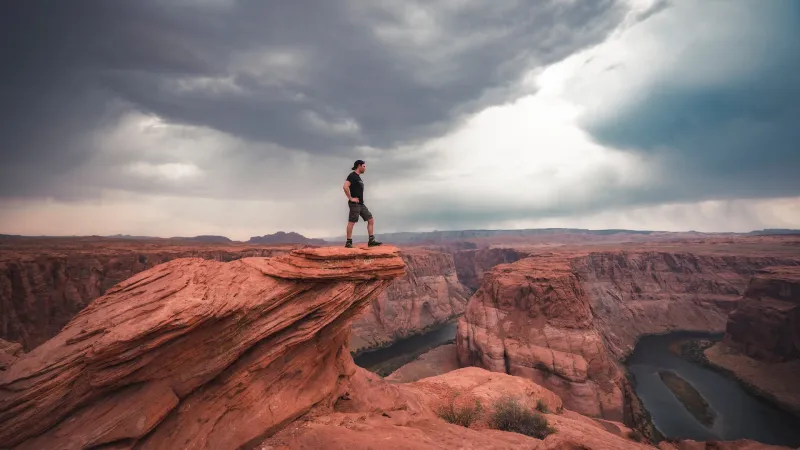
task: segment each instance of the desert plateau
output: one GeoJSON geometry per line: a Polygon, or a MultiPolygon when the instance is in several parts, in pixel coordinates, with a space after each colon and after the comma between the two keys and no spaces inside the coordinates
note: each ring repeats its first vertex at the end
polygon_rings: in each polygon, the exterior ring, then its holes
{"type": "Polygon", "coordinates": [[[800,445],[798,405],[791,377],[799,375],[795,312],[800,261],[800,236],[680,236],[627,242],[623,232],[615,240],[571,236],[562,243],[549,234],[511,243],[489,238],[352,249],[305,243],[264,244],[111,238],[2,238],[2,346],[0,373],[0,440],[5,448],[369,448],[381,441],[396,448],[696,448],[767,448],[800,445]],[[725,396],[740,396],[772,421],[773,435],[739,436],[719,423],[759,419],[735,418],[711,387],[691,371],[703,369],[727,381],[725,396]],[[500,430],[494,418],[505,400],[546,419],[545,434],[519,434],[500,430]],[[694,362],[671,344],[650,344],[654,337],[687,344],[707,342],[702,362],[694,362]],[[656,400],[662,393],[652,375],[689,394],[664,408],[656,400]],[[691,414],[691,400],[707,409],[701,421],[691,414]],[[465,422],[457,413],[471,412],[465,422]]]}

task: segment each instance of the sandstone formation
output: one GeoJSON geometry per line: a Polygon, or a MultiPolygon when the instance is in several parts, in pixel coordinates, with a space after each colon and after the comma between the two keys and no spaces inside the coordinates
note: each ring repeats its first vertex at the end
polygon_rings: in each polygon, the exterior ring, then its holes
{"type": "Polygon", "coordinates": [[[756,359],[769,362],[780,362],[800,358],[800,266],[792,267],[775,267],[763,270],[753,277],[737,309],[730,314],[723,343],[756,359]]]}
{"type": "Polygon", "coordinates": [[[277,247],[229,246],[221,245],[176,243],[166,240],[132,240],[89,238],[62,239],[58,238],[19,238],[0,242],[0,338],[20,343],[27,352],[54,336],[80,311],[93,300],[118,283],[138,273],[173,259],[191,257],[220,261],[230,261],[246,257],[266,257],[288,252],[297,246],[277,247]]]}
{"type": "Polygon", "coordinates": [[[500,431],[487,428],[486,419],[491,412],[494,401],[505,396],[516,398],[526,407],[535,407],[537,400],[541,400],[553,411],[560,411],[561,402],[555,394],[528,380],[475,368],[466,368],[407,384],[388,384],[359,368],[351,379],[346,395],[337,402],[332,409],[309,414],[262,443],[258,448],[263,450],[314,449],[340,449],[345,450],[385,448],[410,450],[425,449],[553,449],[632,450],[654,448],[626,438],[630,430],[620,423],[597,421],[566,410],[545,415],[549,423],[557,431],[541,440],[514,433],[500,431]],[[478,401],[485,409],[479,420],[468,428],[447,423],[436,417],[436,409],[452,399],[460,405],[478,401]]]}
{"type": "Polygon", "coordinates": [[[484,274],[498,264],[511,263],[530,255],[524,251],[510,247],[489,247],[487,248],[460,250],[453,253],[454,263],[456,267],[459,281],[466,287],[474,292],[480,287],[484,274]]]}
{"type": "Polygon", "coordinates": [[[404,382],[402,383],[417,381],[421,379],[444,374],[453,371],[460,369],[458,358],[456,344],[446,344],[435,348],[421,355],[413,361],[404,365],[390,374],[385,379],[391,381],[404,382]]]}
{"type": "Polygon", "coordinates": [[[566,408],[588,415],[614,420],[622,420],[622,405],[621,374],[604,343],[601,335],[595,328],[589,301],[566,257],[547,256],[539,258],[533,257],[510,264],[498,266],[484,278],[484,283],[471,299],[464,317],[459,321],[457,339],[459,361],[462,366],[473,365],[528,378],[558,394],[563,400],[566,408]]]}
{"type": "Polygon", "coordinates": [[[457,341],[460,364],[477,366],[530,378],[560,395],[567,408],[586,414],[616,420],[639,415],[622,408],[626,380],[619,374],[616,362],[631,352],[639,336],[678,330],[723,331],[728,311],[734,309],[752,273],[761,268],[778,263],[800,265],[798,256],[769,255],[743,256],[720,254],[637,250],[582,253],[565,249],[550,253],[540,252],[514,263],[497,266],[484,280],[483,285],[470,300],[465,314],[459,323],[457,341]]]}
{"type": "Polygon", "coordinates": [[[728,313],[733,310],[744,292],[752,275],[758,270],[776,264],[800,265],[800,257],[723,255],[683,252],[641,251],[623,251],[619,252],[593,252],[584,257],[575,258],[572,263],[590,300],[597,326],[615,357],[622,358],[631,352],[638,337],[647,334],[657,334],[678,330],[723,332],[728,313]]]}
{"type": "Polygon", "coordinates": [[[18,343],[9,342],[2,339],[0,339],[0,371],[8,369],[14,361],[15,362],[23,353],[22,346],[18,343]]]}
{"type": "Polygon", "coordinates": [[[421,332],[433,326],[444,323],[455,316],[462,314],[466,306],[468,294],[458,280],[452,257],[446,253],[411,248],[400,251],[407,268],[406,275],[396,280],[384,291],[378,297],[353,324],[353,331],[350,345],[352,350],[357,351],[379,347],[421,332]]]}
{"type": "MultiPolygon", "coordinates": [[[[592,419],[569,410],[556,393],[531,380],[470,367],[406,384],[389,382],[354,365],[348,349],[350,322],[406,269],[397,249],[388,246],[377,249],[300,249],[272,258],[247,258],[225,263],[195,258],[174,260],[143,272],[113,287],[70,321],[59,334],[27,354],[19,355],[8,370],[0,372],[0,447],[23,449],[142,448],[221,449],[247,448],[274,449],[549,449],[635,450],[654,447],[634,441],[630,429],[615,421],[592,419]],[[546,406],[544,415],[555,432],[543,440],[487,428],[495,400],[512,396],[527,408],[546,406]],[[469,429],[448,423],[437,416],[437,409],[451,402],[462,405],[480,402],[484,409],[469,429]]],[[[578,302],[569,303],[569,313],[531,304],[536,295],[524,293],[506,302],[527,306],[529,312],[552,323],[548,326],[586,333],[590,312],[578,302]]],[[[557,290],[540,292],[550,299],[580,299],[580,291],[568,293],[577,284],[553,266],[557,290]]],[[[668,444],[664,449],[713,448],[751,450],[750,442],[719,443],[717,448],[689,441],[668,444]]],[[[531,288],[538,289],[544,281],[531,278],[531,288]]],[[[570,371],[553,357],[553,366],[570,371]]],[[[593,361],[588,362],[585,371],[593,373],[593,361]]],[[[577,352],[572,372],[579,370],[577,352]]]]}
{"type": "Polygon", "coordinates": [[[395,278],[404,275],[404,265],[395,248],[388,246],[377,249],[305,249],[272,258],[248,258],[226,263],[193,258],[175,260],[138,274],[119,284],[81,311],[57,336],[22,357],[0,374],[0,442],[4,447],[69,449],[102,446],[117,448],[235,448],[256,443],[316,405],[334,403],[338,387],[354,369],[347,347],[350,322],[395,278]]]}
{"type": "Polygon", "coordinates": [[[730,314],[723,341],[708,349],[704,353],[709,362],[728,371],[755,391],[782,407],[800,416],[800,387],[796,381],[800,373],[800,266],[785,267],[772,267],[759,271],[752,279],[737,309],[730,314]]]}

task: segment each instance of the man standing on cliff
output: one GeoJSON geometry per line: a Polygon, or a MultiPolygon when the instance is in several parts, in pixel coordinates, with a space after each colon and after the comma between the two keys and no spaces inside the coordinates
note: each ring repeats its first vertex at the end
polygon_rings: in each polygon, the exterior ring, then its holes
{"type": "Polygon", "coordinates": [[[368,246],[371,247],[383,244],[375,240],[374,233],[374,219],[364,202],[364,184],[360,176],[366,171],[366,163],[362,160],[355,160],[352,171],[346,179],[343,188],[348,200],[349,213],[346,236],[347,240],[345,246],[347,248],[352,248],[352,233],[354,225],[358,221],[359,215],[366,222],[369,236],[368,246]]]}

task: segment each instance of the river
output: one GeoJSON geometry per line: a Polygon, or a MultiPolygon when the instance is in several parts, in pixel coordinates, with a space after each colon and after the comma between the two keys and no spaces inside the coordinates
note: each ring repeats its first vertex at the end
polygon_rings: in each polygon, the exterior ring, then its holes
{"type": "Polygon", "coordinates": [[[687,361],[670,351],[669,344],[686,339],[704,339],[719,340],[722,336],[703,333],[675,332],[665,335],[644,337],[639,340],[633,353],[625,363],[634,380],[636,392],[651,415],[654,424],[664,436],[671,438],[706,440],[712,439],[731,440],[745,438],[769,444],[797,447],[800,443],[800,419],[752,395],[741,387],[735,380],[703,366],[687,361]],[[717,416],[712,426],[708,428],[699,423],[665,385],[657,373],[661,370],[672,371],[691,384],[706,400],[717,416]]]}
{"type": "Polygon", "coordinates": [[[438,346],[455,341],[457,322],[454,320],[423,334],[418,335],[396,342],[390,346],[372,351],[362,353],[354,357],[354,361],[359,366],[379,374],[385,376],[402,366],[412,361],[424,353],[438,346]]]}
{"type": "MultiPolygon", "coordinates": [[[[652,417],[654,424],[665,437],[683,439],[706,440],[712,439],[731,440],[746,438],[765,443],[795,447],[800,446],[800,419],[779,409],[747,392],[734,380],[703,366],[688,361],[674,354],[668,347],[674,342],[690,339],[705,339],[718,340],[722,336],[705,333],[678,332],[657,336],[646,336],[640,339],[634,351],[624,363],[635,382],[635,390],[652,417]],[[703,427],[695,418],[662,382],[659,371],[672,371],[692,385],[705,399],[716,414],[716,419],[710,428],[703,427]]],[[[354,358],[357,365],[385,376],[424,353],[440,345],[451,342],[455,339],[457,324],[453,321],[433,330],[395,343],[388,347],[360,354],[354,358]]]]}

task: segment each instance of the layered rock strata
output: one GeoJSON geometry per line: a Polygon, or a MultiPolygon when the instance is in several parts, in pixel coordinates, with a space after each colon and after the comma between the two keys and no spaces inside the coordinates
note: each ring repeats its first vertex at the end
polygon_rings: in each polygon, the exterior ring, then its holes
{"type": "Polygon", "coordinates": [[[484,283],[471,299],[465,315],[458,323],[457,341],[459,362],[462,366],[475,365],[492,371],[525,377],[557,393],[563,400],[566,407],[583,414],[615,420],[622,420],[622,404],[621,375],[595,326],[589,300],[570,266],[567,258],[546,257],[525,259],[512,264],[498,266],[484,278],[484,283]]]}
{"type": "Polygon", "coordinates": [[[0,373],[0,442],[4,447],[69,449],[102,446],[117,448],[237,448],[257,442],[318,404],[331,403],[337,398],[337,388],[353,369],[347,346],[350,322],[396,278],[404,274],[404,265],[395,248],[389,246],[379,249],[306,249],[273,258],[247,258],[227,263],[192,258],[172,261],[141,273],[113,287],[70,321],[60,334],[14,362],[9,369],[0,373]]]}
{"type": "MultiPolygon", "coordinates": [[[[654,448],[633,440],[632,430],[617,422],[589,418],[566,409],[558,395],[530,380],[471,367],[407,384],[391,383],[354,365],[346,343],[351,321],[396,278],[404,275],[404,265],[395,248],[368,249],[308,249],[273,258],[248,258],[226,264],[194,258],[173,261],[141,273],[116,286],[77,315],[57,336],[12,362],[9,370],[0,373],[0,447],[51,449],[105,448],[260,449],[360,449],[383,448],[410,449],[565,449],[628,450],[654,448]],[[514,397],[524,408],[539,408],[554,431],[543,440],[488,428],[496,400],[514,397]],[[436,414],[440,407],[453,403],[461,406],[480,403],[482,410],[468,428],[445,422],[436,414]]],[[[714,448],[751,449],[750,442],[716,443],[714,448]]],[[[705,443],[679,442],[663,448],[708,448],[705,443]]],[[[567,322],[564,313],[555,319],[567,322]]]]}
{"type": "Polygon", "coordinates": [[[730,372],[758,393],[800,417],[800,388],[796,381],[800,374],[800,266],[768,268],[758,272],[752,279],[737,309],[730,314],[723,341],[708,349],[704,353],[709,362],[730,372]]]}
{"type": "Polygon", "coordinates": [[[698,254],[685,252],[635,251],[595,252],[573,259],[571,264],[588,295],[597,326],[615,357],[622,358],[631,352],[639,336],[650,334],[659,334],[676,330],[721,332],[725,329],[728,313],[735,309],[753,274],[763,268],[778,264],[799,265],[800,257],[788,257],[698,254]]]}
{"type": "Polygon", "coordinates": [[[8,369],[11,365],[14,362],[23,355],[23,351],[22,346],[18,343],[9,342],[2,339],[0,339],[0,371],[8,369]]]}
{"type": "Polygon", "coordinates": [[[622,399],[625,383],[616,362],[631,352],[639,336],[678,330],[723,331],[728,311],[735,308],[751,274],[763,267],[779,262],[796,265],[799,259],[788,257],[748,257],[641,251],[634,252],[612,251],[583,254],[563,252],[532,255],[515,263],[499,265],[485,277],[481,287],[470,300],[465,314],[459,323],[457,341],[460,365],[473,365],[530,378],[559,394],[567,407],[584,414],[619,420],[623,417],[622,399]]]}
{"type": "Polygon", "coordinates": [[[25,350],[29,351],[55,335],[79,312],[93,300],[106,292],[113,286],[147,269],[178,258],[195,257],[217,261],[230,261],[248,257],[267,257],[288,252],[295,247],[228,247],[209,245],[172,245],[142,241],[75,240],[71,241],[53,239],[42,242],[38,240],[27,240],[0,248],[0,338],[21,343],[25,350]]]}
{"type": "Polygon", "coordinates": [[[361,351],[383,346],[398,340],[417,334],[437,325],[445,323],[450,319],[464,312],[468,297],[467,291],[458,280],[452,256],[446,253],[417,249],[403,249],[400,254],[407,267],[406,275],[397,279],[385,290],[380,294],[353,324],[353,331],[350,345],[352,351],[361,351]]]}
{"type": "Polygon", "coordinates": [[[459,281],[465,286],[473,292],[479,288],[485,274],[498,264],[512,263],[530,255],[530,252],[510,247],[485,247],[487,248],[459,250],[453,252],[454,263],[457,270],[459,281]]]}

